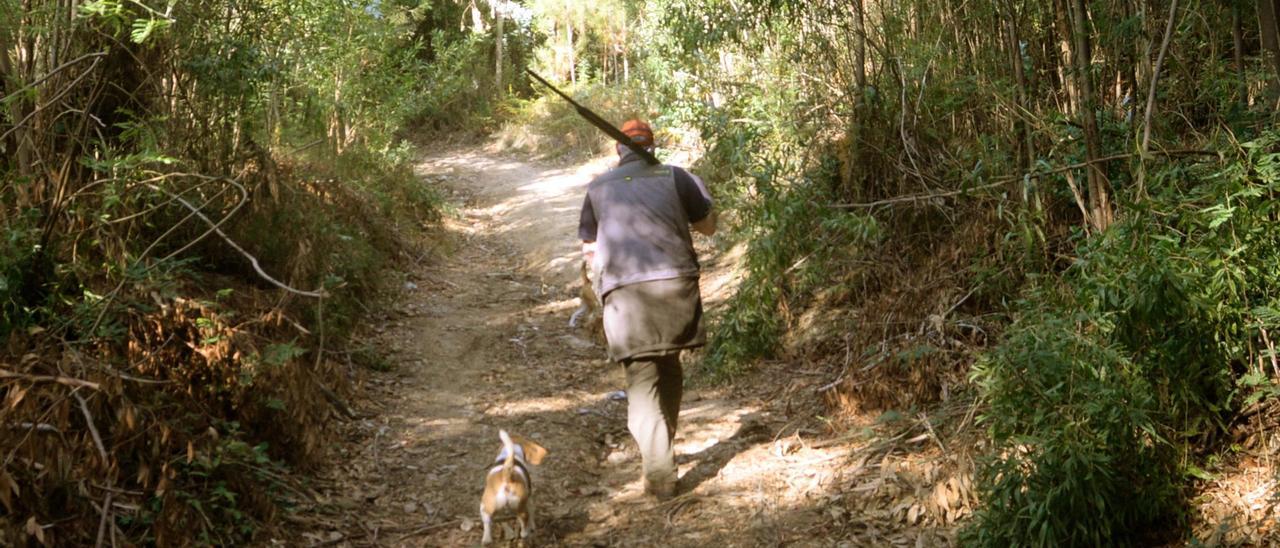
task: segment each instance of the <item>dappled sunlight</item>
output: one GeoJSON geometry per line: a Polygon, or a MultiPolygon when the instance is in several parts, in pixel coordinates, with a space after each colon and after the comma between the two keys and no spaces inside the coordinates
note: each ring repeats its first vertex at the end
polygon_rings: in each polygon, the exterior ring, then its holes
{"type": "Polygon", "coordinates": [[[609,169],[616,163],[616,158],[610,157],[602,157],[578,167],[548,172],[544,176],[516,189],[522,193],[531,193],[541,197],[562,198],[567,195],[571,197],[575,195],[580,197],[588,182],[609,169]]]}
{"type": "MultiPolygon", "coordinates": [[[[839,470],[849,456],[849,447],[802,447],[778,443],[762,421],[761,408],[730,400],[705,400],[695,394],[683,408],[677,439],[677,459],[680,469],[682,494],[667,502],[657,503],[642,493],[638,457],[628,450],[629,459],[619,459],[614,465],[624,467],[619,482],[601,486],[607,496],[590,510],[591,515],[603,519],[619,509],[635,509],[612,516],[626,526],[643,529],[656,522],[662,539],[684,539],[678,545],[684,546],[700,540],[713,540],[731,531],[736,537],[749,530],[758,529],[771,536],[778,521],[814,523],[825,514],[821,507],[816,508],[838,484],[839,470]]],[[[589,534],[598,532],[588,526],[584,533],[589,534]]]]}
{"type": "Polygon", "coordinates": [[[513,417],[523,415],[530,415],[574,411],[607,399],[608,393],[594,393],[580,392],[575,395],[554,396],[522,399],[517,401],[508,401],[486,410],[485,414],[494,417],[513,417]]]}
{"type": "Polygon", "coordinates": [[[1263,545],[1280,530],[1280,480],[1275,460],[1245,457],[1240,465],[1219,474],[1208,480],[1194,509],[1197,526],[1197,537],[1209,546],[1222,545],[1263,545]]]}
{"type": "Polygon", "coordinates": [[[709,254],[699,250],[702,256],[711,255],[711,261],[704,261],[704,269],[701,284],[702,296],[708,307],[716,307],[723,303],[735,293],[744,276],[743,258],[748,250],[745,243],[739,243],[723,254],[709,254]]]}
{"type": "Polygon", "coordinates": [[[484,222],[482,229],[488,236],[517,239],[527,243],[517,257],[513,257],[512,266],[538,274],[553,284],[569,284],[576,278],[580,244],[576,227],[586,186],[592,178],[608,169],[616,159],[604,156],[581,165],[554,169],[531,170],[527,164],[511,161],[492,160],[473,153],[450,158],[432,158],[420,164],[419,169],[426,173],[443,172],[456,179],[473,179],[479,184],[467,186],[481,202],[470,206],[467,211],[484,222]]]}

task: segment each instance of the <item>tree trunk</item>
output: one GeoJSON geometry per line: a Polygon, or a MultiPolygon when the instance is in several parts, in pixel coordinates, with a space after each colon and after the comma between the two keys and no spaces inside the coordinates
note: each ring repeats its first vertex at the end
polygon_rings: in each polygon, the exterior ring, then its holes
{"type": "Polygon", "coordinates": [[[1034,163],[1035,154],[1032,145],[1032,138],[1030,129],[1024,118],[1029,112],[1027,82],[1016,13],[1011,2],[1004,2],[1007,13],[1005,18],[1007,38],[1010,52],[1012,69],[1015,74],[1016,92],[1016,101],[1019,112],[1014,117],[1018,166],[1021,172],[1026,173],[1034,163]]]}
{"type": "Polygon", "coordinates": [[[498,8],[497,4],[494,2],[495,36],[495,81],[496,93],[500,98],[504,93],[504,80],[503,76],[504,62],[504,44],[505,40],[504,29],[504,16],[498,8]]]}
{"type": "Polygon", "coordinates": [[[571,83],[576,85],[576,49],[574,45],[574,24],[571,22],[566,25],[567,37],[567,44],[569,68],[569,78],[571,83]]]}
{"type": "Polygon", "coordinates": [[[272,147],[280,147],[282,140],[282,127],[280,103],[280,93],[278,84],[274,80],[270,85],[269,98],[269,102],[267,114],[267,132],[269,136],[269,141],[272,147]]]}
{"type": "Polygon", "coordinates": [[[1059,38],[1058,42],[1059,58],[1057,75],[1065,95],[1064,107],[1062,110],[1069,115],[1074,115],[1079,101],[1074,74],[1073,47],[1071,40],[1072,35],[1070,15],[1066,5],[1069,0],[1053,0],[1055,11],[1055,24],[1059,38]]]}
{"type": "Polygon", "coordinates": [[[1239,80],[1238,89],[1238,101],[1241,108],[1245,109],[1249,106],[1248,88],[1245,70],[1243,33],[1243,27],[1240,6],[1238,1],[1232,3],[1233,62],[1236,73],[1239,80]]]}
{"type": "Polygon", "coordinates": [[[854,58],[854,113],[852,123],[848,125],[845,146],[847,156],[843,164],[840,179],[844,184],[844,192],[851,200],[860,201],[864,198],[865,186],[863,182],[865,178],[861,154],[863,135],[863,129],[867,122],[866,89],[866,52],[865,7],[864,0],[854,0],[850,3],[852,8],[853,40],[852,47],[854,58]]]}
{"type": "Polygon", "coordinates": [[[1270,82],[1270,95],[1273,99],[1280,94],[1280,23],[1277,19],[1280,14],[1280,0],[1256,0],[1257,11],[1259,20],[1261,42],[1272,71],[1270,82]]]}
{"type": "MultiPolygon", "coordinates": [[[[1120,89],[1117,91],[1115,108],[1120,115],[1128,120],[1132,121],[1135,117],[1133,113],[1137,112],[1137,99],[1140,93],[1139,82],[1137,72],[1137,59],[1138,51],[1130,47],[1119,46],[1121,57],[1116,68],[1118,75],[1120,89]]],[[[1123,4],[1123,18],[1127,20],[1135,17],[1141,8],[1135,8],[1134,3],[1141,4],[1142,0],[1125,0],[1123,4]]]]}
{"type": "Polygon", "coordinates": [[[1091,38],[1089,32],[1088,12],[1084,0],[1073,0],[1070,4],[1076,65],[1075,70],[1079,90],[1078,113],[1084,129],[1088,180],[1090,216],[1096,230],[1101,232],[1111,224],[1112,214],[1105,176],[1099,163],[1101,144],[1096,118],[1096,97],[1092,77],[1091,38]]]}
{"type": "MultiPolygon", "coordinates": [[[[7,28],[0,27],[0,97],[7,97],[9,93],[8,85],[12,82],[16,84],[18,76],[14,71],[10,62],[9,54],[13,49],[11,42],[12,38],[9,34],[7,28]]],[[[15,122],[21,118],[17,118],[18,110],[18,101],[13,101],[8,108],[11,121],[15,122]]],[[[12,150],[7,144],[0,142],[0,146],[12,150]]]]}
{"type": "Polygon", "coordinates": [[[342,118],[342,109],[341,104],[342,98],[341,91],[342,83],[339,75],[335,75],[334,80],[333,109],[330,114],[329,129],[328,133],[331,140],[332,149],[335,155],[342,153],[345,136],[344,132],[345,124],[342,118]]]}
{"type": "Polygon", "coordinates": [[[864,21],[864,0],[854,0],[852,3],[854,11],[853,17],[854,35],[854,74],[858,95],[856,101],[861,104],[866,85],[866,74],[865,70],[866,58],[865,50],[866,40],[864,21]]]}
{"type": "Polygon", "coordinates": [[[9,34],[9,29],[0,27],[0,96],[7,95],[6,87],[10,79],[16,77],[13,71],[10,63],[9,54],[12,49],[11,42],[12,38],[9,34]]]}
{"type": "Polygon", "coordinates": [[[1152,36],[1154,32],[1150,23],[1151,19],[1149,8],[1145,0],[1138,0],[1136,12],[1140,27],[1135,45],[1137,80],[1137,85],[1143,88],[1148,87],[1151,80],[1153,69],[1152,63],[1153,55],[1152,36]]]}

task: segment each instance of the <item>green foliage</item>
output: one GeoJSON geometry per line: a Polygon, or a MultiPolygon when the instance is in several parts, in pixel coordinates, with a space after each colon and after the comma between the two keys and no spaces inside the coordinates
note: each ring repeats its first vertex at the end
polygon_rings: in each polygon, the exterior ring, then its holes
{"type": "MultiPolygon", "coordinates": [[[[788,327],[786,309],[801,308],[814,293],[826,285],[843,262],[875,247],[881,237],[881,228],[873,217],[826,207],[831,201],[831,164],[787,185],[783,177],[794,168],[780,161],[757,167],[753,188],[737,198],[734,209],[739,218],[739,229],[748,246],[745,258],[747,275],[723,312],[717,316],[713,330],[715,335],[706,354],[705,365],[714,376],[731,376],[752,360],[774,355],[788,327]]],[[[795,151],[779,151],[779,158],[794,157],[795,151]]]]}
{"type": "Polygon", "coordinates": [[[968,541],[978,545],[1085,546],[1136,541],[1133,535],[1175,514],[1176,491],[1167,442],[1158,437],[1158,411],[1151,384],[1121,348],[1109,344],[1092,318],[1055,315],[1039,311],[1048,295],[1037,295],[1025,304],[1029,312],[1014,325],[999,348],[983,358],[974,368],[975,379],[990,405],[983,419],[997,445],[995,457],[981,470],[980,483],[984,504],[968,541]]]}
{"type": "Polygon", "coordinates": [[[87,402],[108,449],[105,461],[91,444],[47,444],[45,438],[0,430],[0,441],[28,457],[1,473],[23,484],[0,519],[0,544],[26,544],[20,517],[59,522],[53,545],[92,544],[99,526],[101,498],[83,491],[85,484],[111,485],[137,495],[116,499],[141,508],[118,521],[130,544],[253,544],[256,525],[274,512],[269,494],[282,471],[266,453],[291,464],[310,463],[320,454],[330,421],[317,384],[344,382],[311,356],[322,332],[327,349],[342,348],[390,263],[410,241],[408,229],[439,220],[441,197],[413,174],[413,152],[404,131],[441,97],[423,91],[424,83],[448,67],[433,65],[410,12],[419,2],[268,1],[231,4],[205,0],[163,6],[127,0],[78,2],[74,14],[58,3],[0,1],[0,68],[0,289],[0,359],[19,371],[0,391],[25,383],[26,402],[0,410],[4,424],[56,422],[67,439],[90,439],[60,384],[26,384],[25,376],[59,374],[103,383],[87,402]],[[228,240],[254,257],[262,271],[295,289],[327,289],[324,301],[283,297],[228,240]],[[122,373],[158,382],[106,382],[122,373]],[[18,55],[12,38],[30,42],[18,55]],[[88,359],[64,362],[65,351],[88,359]]]}
{"type": "Polygon", "coordinates": [[[39,236],[28,219],[20,218],[0,234],[0,278],[0,339],[6,338],[11,330],[25,327],[38,307],[45,304],[38,295],[45,289],[41,286],[46,282],[40,278],[49,275],[47,265],[40,265],[42,255],[39,236]]]}
{"type": "MultiPolygon", "coordinates": [[[[187,521],[190,538],[202,545],[214,546],[237,545],[250,542],[258,527],[246,508],[253,489],[265,489],[273,499],[283,488],[282,479],[288,468],[269,457],[267,442],[252,445],[246,442],[239,423],[231,422],[220,425],[218,436],[210,445],[192,449],[186,457],[176,463],[176,476],[172,488],[153,497],[134,515],[121,515],[116,518],[116,524],[126,531],[151,529],[160,521],[173,518],[174,511],[167,501],[172,500],[183,506],[176,519],[187,521]]],[[[148,543],[156,543],[156,538],[147,533],[144,537],[148,543]]]]}
{"type": "MultiPolygon", "coordinates": [[[[578,115],[572,106],[559,97],[548,93],[531,99],[509,98],[503,105],[503,112],[500,117],[504,122],[503,127],[496,132],[495,137],[500,145],[548,157],[590,157],[613,153],[613,141],[597,128],[578,115]]],[[[561,89],[617,127],[630,118],[647,118],[649,100],[635,90],[626,88],[620,89],[596,82],[588,82],[575,87],[567,87],[561,89]]],[[[661,145],[659,155],[674,143],[672,134],[663,132],[664,126],[659,123],[657,137],[661,145]]]]}
{"type": "Polygon", "coordinates": [[[414,95],[421,104],[416,114],[419,118],[437,129],[453,129],[489,115],[492,107],[492,89],[482,89],[479,74],[487,74],[487,65],[478,62],[486,57],[488,49],[492,44],[485,36],[472,34],[452,42],[446,42],[442,32],[436,31],[436,42],[445,42],[436,52],[436,57],[422,76],[426,87],[414,95]]]}
{"type": "Polygon", "coordinates": [[[1280,217],[1280,140],[1274,131],[1244,145],[1245,153],[1224,165],[1187,170],[1171,167],[1161,178],[1160,194],[1142,211],[1080,247],[1078,260],[1060,281],[1042,280],[1017,304],[1018,318],[1001,343],[974,367],[973,376],[989,406],[983,417],[996,448],[980,474],[984,505],[967,536],[980,545],[1089,545],[1144,542],[1143,534],[1181,522],[1182,477],[1196,471],[1194,444],[1223,430],[1228,412],[1276,393],[1263,379],[1262,361],[1272,352],[1262,332],[1275,326],[1280,277],[1270,265],[1280,264],[1280,240],[1273,228],[1280,217]]]}

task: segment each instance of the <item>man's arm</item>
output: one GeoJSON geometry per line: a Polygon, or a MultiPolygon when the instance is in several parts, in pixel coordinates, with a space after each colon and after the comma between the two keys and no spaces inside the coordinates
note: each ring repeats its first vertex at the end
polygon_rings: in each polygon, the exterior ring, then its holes
{"type": "Polygon", "coordinates": [[[676,189],[684,208],[689,217],[691,228],[698,233],[708,236],[714,235],[717,227],[717,212],[714,210],[709,192],[700,178],[681,168],[674,168],[676,189]]]}
{"type": "Polygon", "coordinates": [[[594,260],[598,225],[589,195],[584,200],[580,215],[579,228],[579,237],[582,241],[582,248],[583,258],[589,262],[594,260]]]}

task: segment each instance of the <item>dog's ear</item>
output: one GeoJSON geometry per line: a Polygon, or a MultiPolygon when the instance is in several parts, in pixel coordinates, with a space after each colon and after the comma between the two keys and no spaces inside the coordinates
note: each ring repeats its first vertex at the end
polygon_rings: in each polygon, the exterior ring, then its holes
{"type": "Polygon", "coordinates": [[[523,449],[526,460],[533,465],[539,465],[548,453],[548,450],[533,441],[518,435],[512,435],[513,442],[521,446],[523,449]]]}

